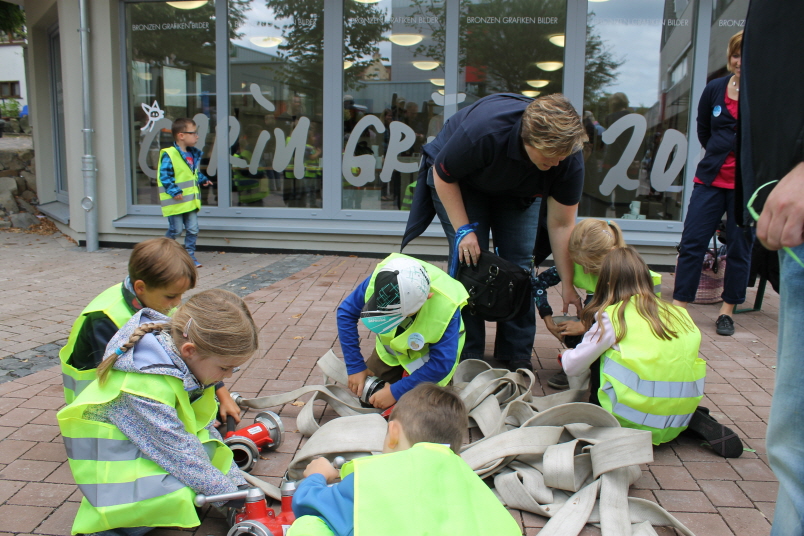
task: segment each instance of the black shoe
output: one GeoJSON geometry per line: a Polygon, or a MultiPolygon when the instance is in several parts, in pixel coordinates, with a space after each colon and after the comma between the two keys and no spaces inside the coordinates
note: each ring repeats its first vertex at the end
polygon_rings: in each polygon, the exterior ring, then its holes
{"type": "Polygon", "coordinates": [[[715,453],[726,458],[735,458],[740,456],[743,452],[743,444],[735,432],[729,428],[722,425],[715,420],[709,413],[708,409],[704,408],[698,408],[694,413],[687,429],[691,432],[707,441],[715,453]]]}
{"type": "Polygon", "coordinates": [[[717,334],[726,336],[730,336],[734,334],[734,323],[732,318],[729,315],[721,314],[716,321],[716,330],[717,334]]]}
{"type": "Polygon", "coordinates": [[[525,359],[523,360],[507,361],[506,364],[509,371],[515,372],[519,369],[526,369],[533,372],[533,367],[531,359],[525,359]]]}
{"type": "Polygon", "coordinates": [[[547,380],[547,384],[552,388],[561,390],[568,389],[569,385],[567,376],[564,371],[560,371],[547,380]]]}

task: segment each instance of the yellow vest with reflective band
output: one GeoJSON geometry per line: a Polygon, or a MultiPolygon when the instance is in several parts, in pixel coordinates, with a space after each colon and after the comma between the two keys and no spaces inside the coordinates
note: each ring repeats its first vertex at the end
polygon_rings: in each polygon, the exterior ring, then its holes
{"type": "MultiPolygon", "coordinates": [[[[376,276],[387,263],[396,258],[406,258],[418,261],[425,269],[430,279],[430,291],[434,294],[425,303],[415,316],[413,322],[397,337],[395,329],[386,334],[377,334],[376,339],[376,351],[381,360],[391,366],[401,365],[410,375],[429,360],[429,345],[440,341],[456,311],[467,305],[468,293],[463,285],[438,268],[430,264],[408,256],[394,253],[377,265],[367,287],[365,297],[366,302],[373,295],[376,276]],[[425,342],[420,350],[410,349],[409,338],[412,334],[420,334],[425,342]]],[[[464,325],[461,318],[459,341],[454,365],[448,375],[437,384],[446,385],[454,374],[465,339],[464,325]]]]}
{"type": "MultiPolygon", "coordinates": [[[[619,343],[619,351],[610,348],[601,356],[599,400],[602,407],[613,414],[624,427],[651,431],[653,443],[657,445],[672,440],[687,427],[694,412],[703,396],[707,363],[698,356],[702,336],[685,309],[665,304],[687,320],[692,327],[693,331],[679,331],[679,337],[668,340],[658,339],[651,330],[649,322],[641,317],[633,304],[629,303],[625,310],[624,318],[627,325],[627,334],[619,343]]],[[[624,301],[606,308],[616,333],[618,329],[617,311],[624,301]]]]}
{"type": "Polygon", "coordinates": [[[413,181],[406,187],[402,202],[401,200],[400,210],[410,211],[411,210],[414,194],[415,189],[417,185],[417,181],[413,181]]]}
{"type": "Polygon", "coordinates": [[[197,170],[192,171],[176,147],[174,146],[160,150],[160,170],[157,174],[158,187],[163,217],[181,214],[195,210],[200,210],[201,204],[197,170]],[[183,197],[181,201],[175,199],[168,194],[161,181],[160,175],[161,169],[161,160],[164,153],[169,155],[174,171],[175,184],[182,189],[183,197]]]}
{"type": "Polygon", "coordinates": [[[123,392],[151,399],[175,408],[186,430],[200,439],[213,465],[224,473],[229,471],[233,456],[231,450],[221,442],[211,437],[206,427],[215,416],[217,409],[213,387],[207,388],[201,397],[192,403],[180,379],[166,375],[129,373],[113,369],[102,387],[97,380],[86,388],[76,400],[57,414],[73,477],[84,496],[72,527],[72,533],[91,533],[123,527],[160,526],[194,527],[200,524],[193,502],[196,493],[147,457],[114,425],[82,418],[88,406],[109,402],[123,392]]]}
{"type": "MultiPolygon", "coordinates": [[[[238,194],[238,201],[245,204],[253,203],[266,197],[270,192],[267,177],[247,177],[243,175],[243,171],[238,168],[232,168],[232,180],[234,189],[238,194]]],[[[231,156],[238,157],[250,162],[253,155],[251,151],[244,149],[239,153],[231,156]]]]}
{"type": "Polygon", "coordinates": [[[65,398],[66,403],[70,404],[80,392],[96,379],[96,369],[84,370],[79,370],[72,366],[69,361],[72,355],[80,331],[89,314],[98,311],[103,312],[119,329],[132,317],[132,313],[123,296],[122,289],[122,283],[112,286],[103,292],[90,302],[75,321],[72,327],[67,343],[59,352],[61,364],[65,398]]]}
{"type": "Polygon", "coordinates": [[[344,465],[341,471],[342,478],[354,471],[354,536],[406,536],[417,534],[474,536],[522,536],[518,524],[490,489],[472,470],[463,459],[445,445],[430,443],[417,443],[407,450],[381,455],[358,458],[344,465]]]}
{"type": "MultiPolygon", "coordinates": [[[[595,274],[586,273],[581,265],[574,263],[573,285],[578,288],[585,290],[589,293],[594,293],[599,276],[595,274]]],[[[650,272],[655,294],[659,297],[661,297],[661,286],[662,278],[661,274],[651,271],[650,272]]]]}

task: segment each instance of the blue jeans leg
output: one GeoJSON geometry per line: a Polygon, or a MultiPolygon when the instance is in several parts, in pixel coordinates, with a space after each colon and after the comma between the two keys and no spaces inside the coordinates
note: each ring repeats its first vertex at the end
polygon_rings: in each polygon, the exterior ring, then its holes
{"type": "Polygon", "coordinates": [[[195,254],[197,238],[199,230],[198,221],[198,210],[194,210],[183,214],[182,213],[184,226],[186,231],[184,246],[187,251],[193,259],[195,259],[194,252],[195,254]]]}
{"type": "MultiPolygon", "coordinates": [[[[478,223],[477,236],[480,248],[487,251],[489,247],[489,232],[493,235],[500,256],[530,270],[531,258],[536,236],[540,204],[538,199],[529,208],[522,208],[518,199],[489,196],[467,188],[462,188],[463,199],[469,221],[478,223]]],[[[493,357],[501,361],[522,360],[530,359],[535,335],[535,310],[531,300],[531,307],[527,315],[506,323],[497,323],[497,331],[493,357]]],[[[485,321],[474,316],[465,308],[462,314],[466,331],[466,339],[461,359],[482,359],[485,353],[485,321]]],[[[428,175],[428,183],[431,187],[435,207],[450,245],[454,242],[455,232],[443,206],[432,183],[432,176],[428,175]]]]}
{"type": "MultiPolygon", "coordinates": [[[[804,269],[788,254],[780,251],[780,305],[776,377],[766,441],[770,464],[780,483],[771,534],[777,536],[804,534],[804,429],[801,425],[801,417],[804,413],[804,356],[801,351],[804,346],[804,332],[801,328],[801,321],[804,317],[804,269]]],[[[799,258],[804,258],[804,244],[792,249],[799,258]]]]}
{"type": "Polygon", "coordinates": [[[168,229],[165,236],[174,240],[176,240],[181,233],[183,226],[183,220],[181,215],[173,215],[167,217],[168,223],[168,229]]]}

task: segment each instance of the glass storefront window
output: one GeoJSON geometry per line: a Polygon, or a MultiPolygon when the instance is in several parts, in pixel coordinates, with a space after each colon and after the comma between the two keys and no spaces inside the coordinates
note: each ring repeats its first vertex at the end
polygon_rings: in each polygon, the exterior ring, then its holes
{"type": "Polygon", "coordinates": [[[457,98],[460,107],[466,106],[487,95],[500,92],[519,93],[533,97],[543,94],[561,93],[563,88],[565,35],[567,5],[565,0],[461,0],[459,55],[460,59],[459,92],[457,98]]]}
{"type": "Polygon", "coordinates": [[[232,178],[231,206],[322,208],[322,184],[323,50],[324,0],[247,0],[230,4],[230,26],[233,37],[230,41],[230,112],[234,118],[230,127],[232,178]]]}
{"type": "Polygon", "coordinates": [[[610,218],[662,220],[680,220],[683,200],[683,171],[686,160],[689,109],[698,105],[690,102],[693,49],[691,41],[694,2],[653,0],[637,2],[626,0],[611,0],[604,2],[589,2],[588,7],[583,121],[590,141],[585,146],[585,185],[579,215],[610,218]]]}
{"type": "Polygon", "coordinates": [[[344,51],[342,209],[371,210],[409,210],[414,189],[422,145],[440,129],[443,106],[437,104],[437,98],[442,97],[444,82],[444,0],[382,0],[372,3],[344,0],[344,51]]]}
{"type": "Polygon", "coordinates": [[[738,32],[743,30],[748,8],[749,0],[713,0],[707,75],[707,81],[729,74],[726,68],[726,59],[728,43],[731,37],[738,32]]]}
{"type": "MultiPolygon", "coordinates": [[[[125,5],[126,40],[130,121],[129,126],[133,173],[133,204],[159,204],[157,173],[159,165],[159,151],[174,144],[171,129],[172,120],[182,117],[194,118],[198,126],[199,140],[196,146],[204,154],[199,168],[215,182],[214,132],[216,120],[215,77],[215,9],[214,0],[207,2],[153,2],[129,3],[125,5]]],[[[215,187],[202,188],[202,205],[217,205],[215,187]]]]}

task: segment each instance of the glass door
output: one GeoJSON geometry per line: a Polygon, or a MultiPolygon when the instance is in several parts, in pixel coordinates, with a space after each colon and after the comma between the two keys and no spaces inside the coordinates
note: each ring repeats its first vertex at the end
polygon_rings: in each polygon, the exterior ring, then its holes
{"type": "Polygon", "coordinates": [[[60,35],[58,26],[54,26],[49,32],[50,79],[51,87],[51,101],[53,124],[52,130],[54,151],[54,165],[56,192],[56,200],[69,205],[68,186],[64,169],[66,163],[66,157],[64,123],[64,105],[61,60],[60,35]]]}

